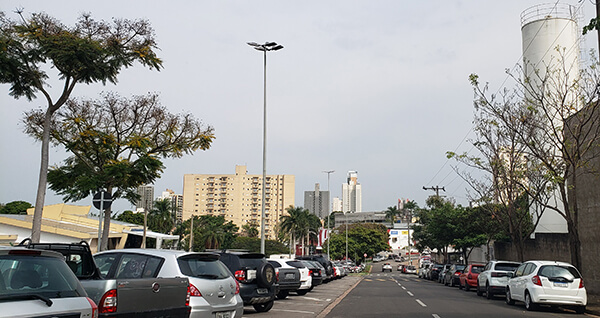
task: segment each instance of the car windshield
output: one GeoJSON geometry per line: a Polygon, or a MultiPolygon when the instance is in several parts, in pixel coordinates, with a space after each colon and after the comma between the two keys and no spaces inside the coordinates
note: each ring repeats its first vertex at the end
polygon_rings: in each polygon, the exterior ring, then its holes
{"type": "Polygon", "coordinates": [[[577,270],[577,269],[571,266],[551,265],[547,265],[541,267],[537,275],[550,278],[564,278],[570,281],[577,278],[582,278],[577,270]]]}
{"type": "Polygon", "coordinates": [[[289,261],[287,261],[286,264],[287,264],[294,267],[299,268],[304,268],[305,266],[301,261],[291,260],[289,261]]]}
{"type": "Polygon", "coordinates": [[[178,258],[178,264],[180,269],[183,274],[190,277],[194,277],[212,279],[222,279],[230,277],[230,272],[223,263],[215,259],[209,259],[201,257],[197,255],[188,255],[178,258]]]}
{"type": "Polygon", "coordinates": [[[35,294],[50,298],[71,297],[80,297],[86,295],[75,275],[66,264],[64,260],[54,257],[43,256],[13,255],[9,254],[0,256],[0,301],[16,297],[35,294]]]}
{"type": "Polygon", "coordinates": [[[497,263],[495,266],[495,270],[500,271],[513,271],[521,264],[509,263],[497,263]]]}

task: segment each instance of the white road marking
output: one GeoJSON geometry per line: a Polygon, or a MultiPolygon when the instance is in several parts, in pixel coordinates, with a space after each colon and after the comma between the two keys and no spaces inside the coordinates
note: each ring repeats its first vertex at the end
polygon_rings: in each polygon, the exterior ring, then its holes
{"type": "Polygon", "coordinates": [[[435,318],[442,318],[437,314],[432,314],[432,317],[435,318]]]}
{"type": "Polygon", "coordinates": [[[427,305],[423,303],[423,302],[418,299],[416,299],[417,304],[418,303],[423,307],[427,307],[427,305]]]}
{"type": "Polygon", "coordinates": [[[331,300],[332,299],[327,299],[324,301],[330,302],[331,300]]]}
{"type": "Polygon", "coordinates": [[[414,294],[409,291],[407,291],[407,294],[414,297],[414,294]]]}
{"type": "Polygon", "coordinates": [[[400,287],[404,290],[405,290],[407,289],[403,286],[400,287]]]}
{"type": "Polygon", "coordinates": [[[301,313],[310,314],[314,315],[316,313],[314,312],[304,311],[296,310],[292,310],[278,309],[272,308],[271,311],[281,311],[286,312],[301,313]]]}
{"type": "Polygon", "coordinates": [[[324,301],[324,300],[316,298],[310,297],[303,297],[303,299],[311,300],[316,301],[324,301]]]}

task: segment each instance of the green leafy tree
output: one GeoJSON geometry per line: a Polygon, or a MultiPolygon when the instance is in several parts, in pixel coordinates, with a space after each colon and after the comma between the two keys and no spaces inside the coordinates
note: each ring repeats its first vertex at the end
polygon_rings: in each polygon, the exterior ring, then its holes
{"type": "MultiPolygon", "coordinates": [[[[256,253],[260,253],[260,246],[261,242],[260,238],[254,237],[249,237],[237,236],[230,247],[233,249],[237,249],[246,250],[250,252],[256,253]]],[[[282,243],[275,240],[265,240],[265,255],[280,254],[285,254],[289,252],[288,247],[282,243]]]]}
{"type": "Polygon", "coordinates": [[[125,210],[120,214],[116,217],[116,220],[133,224],[143,225],[144,223],[144,214],[142,213],[136,213],[129,210],[125,210]]]}
{"type": "MultiPolygon", "coordinates": [[[[389,235],[386,226],[381,224],[365,223],[348,224],[348,257],[357,260],[362,258],[365,253],[370,257],[381,251],[386,251],[390,249],[389,242],[389,235]]],[[[330,238],[330,259],[340,259],[345,257],[346,249],[346,226],[337,227],[330,238]]]]}
{"type": "Polygon", "coordinates": [[[259,232],[258,228],[259,226],[257,222],[256,221],[252,221],[248,223],[247,223],[242,226],[242,235],[246,237],[254,238],[258,237],[259,232]]]}
{"type": "MultiPolygon", "coordinates": [[[[231,221],[226,221],[224,216],[203,215],[201,216],[193,216],[193,230],[192,251],[203,251],[207,249],[224,249],[231,248],[235,239],[238,235],[237,233],[239,228],[231,221]]],[[[184,249],[189,250],[191,219],[188,219],[177,226],[174,234],[182,236],[181,242],[184,249]]]]}
{"type": "Polygon", "coordinates": [[[147,222],[148,228],[155,232],[164,233],[171,233],[175,224],[175,218],[174,214],[171,210],[171,201],[168,199],[160,199],[154,201],[153,208],[151,212],[147,216],[147,222]]]}
{"type": "Polygon", "coordinates": [[[24,201],[13,201],[6,204],[0,208],[0,214],[26,214],[27,209],[34,207],[28,202],[24,201]]]}
{"type": "Polygon", "coordinates": [[[289,213],[280,217],[279,227],[284,235],[287,235],[290,239],[291,247],[296,247],[296,239],[300,239],[304,247],[306,243],[311,246],[311,241],[316,242],[318,230],[321,226],[321,222],[319,218],[313,214],[311,214],[308,210],[301,207],[296,207],[290,206],[285,210],[289,213]]]}
{"type": "MultiPolygon", "coordinates": [[[[156,94],[141,95],[127,99],[113,93],[104,93],[101,100],[69,100],[60,111],[56,112],[50,126],[51,140],[63,146],[74,155],[67,158],[61,166],[52,167],[48,173],[49,188],[64,196],[65,201],[76,201],[85,198],[103,188],[112,194],[113,199],[124,198],[133,203],[139,199],[137,188],[141,185],[153,183],[160,175],[164,168],[161,158],[179,158],[186,154],[191,154],[198,149],[207,150],[214,138],[212,126],[206,127],[190,114],[170,114],[162,104],[156,94]]],[[[25,124],[30,135],[39,138],[44,129],[42,112],[34,110],[27,113],[25,124]]],[[[111,210],[107,208],[104,218],[104,227],[101,249],[106,249],[111,210]]]]}
{"type": "Polygon", "coordinates": [[[95,20],[88,14],[83,14],[73,26],[67,26],[45,13],[39,13],[26,17],[19,11],[19,20],[10,20],[4,12],[0,12],[0,83],[10,84],[9,94],[16,98],[24,97],[31,101],[41,93],[47,105],[40,111],[43,115],[42,127],[40,131],[41,151],[40,169],[31,236],[33,242],[39,242],[41,231],[42,212],[46,190],[49,154],[51,123],[53,116],[68,100],[77,84],[109,83],[117,83],[117,77],[122,69],[130,67],[136,62],[155,70],[159,70],[163,62],[154,54],[157,47],[152,28],[147,20],[113,19],[112,23],[95,20]],[[57,70],[58,76],[52,81],[60,81],[63,90],[54,97],[49,89],[47,69],[57,70]]]}

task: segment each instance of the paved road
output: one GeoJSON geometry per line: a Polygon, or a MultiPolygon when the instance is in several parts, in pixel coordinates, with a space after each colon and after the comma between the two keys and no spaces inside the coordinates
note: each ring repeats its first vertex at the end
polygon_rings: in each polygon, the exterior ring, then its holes
{"type": "Polygon", "coordinates": [[[567,310],[545,308],[537,312],[528,312],[521,303],[511,307],[505,304],[503,296],[490,300],[477,296],[474,291],[466,292],[455,287],[450,287],[434,282],[420,279],[415,276],[398,273],[394,268],[394,272],[381,273],[381,263],[376,263],[371,274],[367,276],[334,308],[327,314],[326,318],[349,317],[367,317],[454,318],[477,317],[493,318],[520,317],[582,317],[567,310]]]}

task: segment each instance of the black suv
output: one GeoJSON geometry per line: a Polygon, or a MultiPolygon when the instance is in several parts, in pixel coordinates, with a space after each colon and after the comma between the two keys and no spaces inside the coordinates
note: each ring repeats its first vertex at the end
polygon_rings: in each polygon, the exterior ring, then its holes
{"type": "Polygon", "coordinates": [[[322,273],[324,277],[324,280],[327,281],[332,280],[334,277],[333,266],[331,262],[326,255],[306,255],[304,256],[296,256],[296,259],[303,260],[310,260],[319,262],[325,269],[325,273],[322,273]]]}
{"type": "Polygon", "coordinates": [[[240,295],[245,305],[252,305],[257,312],[268,312],[272,307],[274,302],[276,291],[275,280],[276,282],[276,273],[273,265],[269,264],[262,253],[256,253],[225,251],[217,251],[220,255],[220,259],[229,269],[239,283],[240,287],[240,295]]]}

